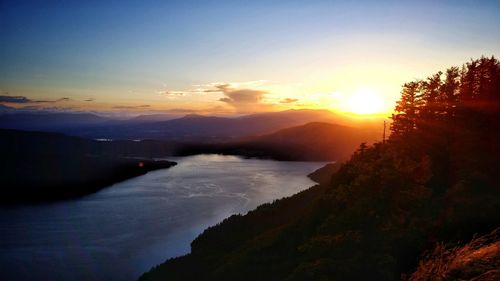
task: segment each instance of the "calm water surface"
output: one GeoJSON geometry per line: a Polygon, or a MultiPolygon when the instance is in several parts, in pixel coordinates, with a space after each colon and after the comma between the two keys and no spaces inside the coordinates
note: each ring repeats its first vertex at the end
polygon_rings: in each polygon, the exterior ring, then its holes
{"type": "Polygon", "coordinates": [[[172,159],[179,164],[171,169],[160,170],[116,184],[97,193],[75,200],[32,206],[0,208],[0,280],[135,280],[145,271],[168,258],[188,253],[190,249],[189,243],[207,227],[215,224],[232,214],[245,213],[263,203],[293,194],[315,184],[305,176],[325,164],[316,162],[283,162],[263,160],[245,159],[233,156],[207,155],[198,155],[172,159]]]}

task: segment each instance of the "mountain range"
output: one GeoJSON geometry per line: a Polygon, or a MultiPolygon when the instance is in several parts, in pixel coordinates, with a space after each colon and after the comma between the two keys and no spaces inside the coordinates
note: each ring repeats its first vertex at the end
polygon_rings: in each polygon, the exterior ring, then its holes
{"type": "Polygon", "coordinates": [[[285,128],[302,125],[311,122],[325,122],[358,127],[380,127],[381,120],[375,119],[370,123],[366,120],[361,120],[333,113],[326,110],[288,110],[286,111],[253,114],[235,117],[204,116],[193,114],[178,118],[170,115],[144,115],[125,120],[118,120],[87,113],[50,113],[40,114],[30,113],[8,114],[0,115],[0,128],[36,131],[57,132],[69,135],[97,139],[156,139],[201,142],[219,142],[253,136],[268,134],[285,128]]]}

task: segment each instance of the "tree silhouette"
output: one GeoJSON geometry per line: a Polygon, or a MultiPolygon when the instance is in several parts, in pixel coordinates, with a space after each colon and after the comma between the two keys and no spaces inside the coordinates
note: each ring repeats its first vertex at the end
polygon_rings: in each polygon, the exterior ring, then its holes
{"type": "MultiPolygon", "coordinates": [[[[429,77],[423,81],[419,80],[404,84],[400,100],[396,102],[395,113],[392,117],[393,121],[391,128],[393,138],[411,133],[419,132],[420,134],[429,133],[437,134],[439,129],[446,128],[454,131],[458,125],[462,130],[476,130],[480,127],[488,126],[485,122],[491,121],[498,116],[500,97],[500,65],[498,60],[493,57],[489,58],[484,57],[469,62],[460,67],[452,67],[446,70],[443,81],[443,72],[439,72],[429,77]],[[452,121],[457,124],[450,124],[452,121]]],[[[444,133],[450,134],[450,130],[444,133]]]]}

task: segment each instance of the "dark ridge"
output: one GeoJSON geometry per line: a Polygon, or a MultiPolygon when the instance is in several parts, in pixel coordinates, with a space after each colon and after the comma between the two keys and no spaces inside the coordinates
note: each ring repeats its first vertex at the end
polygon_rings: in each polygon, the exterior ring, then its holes
{"type": "Polygon", "coordinates": [[[136,149],[137,145],[146,145],[132,142],[114,144],[64,136],[60,134],[29,132],[10,130],[0,130],[0,151],[2,156],[0,162],[0,170],[2,174],[0,181],[1,191],[0,204],[10,204],[40,202],[78,197],[95,192],[114,183],[147,173],[149,171],[171,167],[176,163],[168,161],[158,161],[142,158],[130,158],[137,152],[146,151],[147,149],[136,149]]]}

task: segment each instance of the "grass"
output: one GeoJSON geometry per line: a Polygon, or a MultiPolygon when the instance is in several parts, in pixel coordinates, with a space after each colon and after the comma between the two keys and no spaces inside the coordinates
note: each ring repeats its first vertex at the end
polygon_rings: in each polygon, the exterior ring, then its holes
{"type": "Polygon", "coordinates": [[[420,262],[417,269],[406,281],[421,281],[425,280],[430,281],[465,280],[475,281],[500,280],[500,228],[498,228],[487,235],[474,237],[470,242],[462,246],[449,247],[442,243],[437,244],[433,250],[425,255],[424,259],[420,262]]]}

